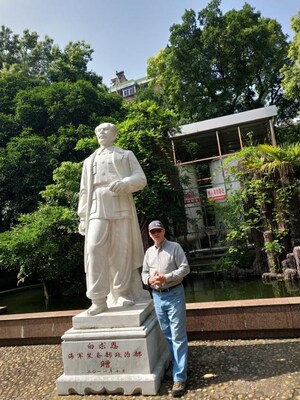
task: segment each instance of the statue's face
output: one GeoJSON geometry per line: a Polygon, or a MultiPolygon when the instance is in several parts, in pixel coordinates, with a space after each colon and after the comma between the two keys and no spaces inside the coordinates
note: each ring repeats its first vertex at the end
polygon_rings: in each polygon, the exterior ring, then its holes
{"type": "Polygon", "coordinates": [[[114,142],[116,137],[116,133],[112,126],[111,126],[108,124],[101,124],[100,126],[96,128],[96,134],[98,141],[101,146],[106,147],[112,146],[114,142]]]}

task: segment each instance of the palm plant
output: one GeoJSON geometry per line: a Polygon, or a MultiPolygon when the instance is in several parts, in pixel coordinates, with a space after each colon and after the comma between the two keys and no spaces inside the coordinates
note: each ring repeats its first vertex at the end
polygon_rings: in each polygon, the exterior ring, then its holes
{"type": "Polygon", "coordinates": [[[296,176],[297,169],[300,165],[300,143],[296,143],[291,145],[273,146],[265,144],[245,148],[234,157],[239,159],[239,164],[237,174],[243,186],[243,193],[245,209],[245,216],[249,223],[249,229],[254,230],[258,235],[262,235],[264,244],[263,249],[265,252],[269,272],[278,272],[280,269],[281,261],[286,254],[292,251],[293,247],[300,244],[300,231],[298,227],[300,223],[299,204],[296,176]]]}

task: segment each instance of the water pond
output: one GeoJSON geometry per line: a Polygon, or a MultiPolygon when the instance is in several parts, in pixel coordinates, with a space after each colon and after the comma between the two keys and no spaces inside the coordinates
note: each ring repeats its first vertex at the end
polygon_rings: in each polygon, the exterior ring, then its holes
{"type": "MultiPolygon", "coordinates": [[[[278,281],[267,284],[263,283],[260,279],[235,280],[223,279],[219,276],[215,274],[203,274],[191,273],[185,281],[186,300],[188,303],[251,299],[270,298],[287,297],[300,296],[300,286],[299,282],[293,283],[278,281]]],[[[9,314],[34,312],[53,311],[77,309],[85,309],[89,307],[90,301],[83,295],[70,296],[54,299],[47,304],[45,300],[42,287],[38,287],[33,289],[5,294],[0,294],[0,306],[6,306],[9,314]]]]}
{"type": "Polygon", "coordinates": [[[300,281],[293,282],[275,281],[268,283],[264,283],[260,278],[235,280],[222,278],[219,274],[200,274],[192,273],[185,283],[186,300],[188,303],[199,302],[210,302],[217,301],[238,300],[272,298],[293,297],[300,296],[300,281]]]}

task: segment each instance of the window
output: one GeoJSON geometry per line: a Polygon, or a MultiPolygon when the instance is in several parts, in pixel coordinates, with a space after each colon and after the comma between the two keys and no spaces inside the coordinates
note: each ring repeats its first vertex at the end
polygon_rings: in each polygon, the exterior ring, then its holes
{"type": "Polygon", "coordinates": [[[128,97],[135,94],[136,93],[136,89],[135,86],[132,86],[128,88],[122,90],[122,96],[124,97],[128,97]]]}

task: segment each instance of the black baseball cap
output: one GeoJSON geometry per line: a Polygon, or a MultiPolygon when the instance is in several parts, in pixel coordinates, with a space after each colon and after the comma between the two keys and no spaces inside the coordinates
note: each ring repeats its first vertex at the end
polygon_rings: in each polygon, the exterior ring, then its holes
{"type": "Polygon", "coordinates": [[[150,233],[151,230],[158,229],[164,229],[164,227],[161,221],[157,220],[155,220],[150,223],[148,229],[150,233]]]}

